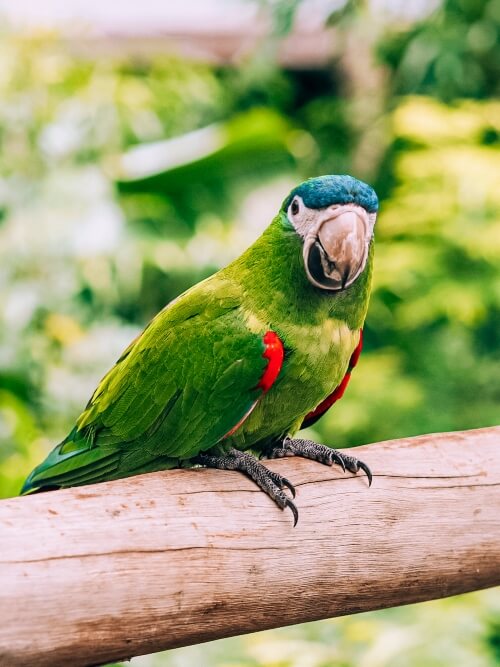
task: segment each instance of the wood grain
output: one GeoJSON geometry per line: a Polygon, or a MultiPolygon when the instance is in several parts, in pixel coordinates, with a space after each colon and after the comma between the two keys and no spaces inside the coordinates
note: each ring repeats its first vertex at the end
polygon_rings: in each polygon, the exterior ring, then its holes
{"type": "Polygon", "coordinates": [[[0,503],[0,666],[88,665],[273,627],[436,598],[500,584],[500,427],[465,432],[434,435],[375,444],[357,449],[355,453],[372,467],[375,482],[369,490],[364,475],[355,476],[305,460],[292,458],[267,463],[296,484],[300,520],[293,530],[291,512],[283,512],[240,473],[196,469],[149,474],[114,482],[7,500],[0,503]]]}

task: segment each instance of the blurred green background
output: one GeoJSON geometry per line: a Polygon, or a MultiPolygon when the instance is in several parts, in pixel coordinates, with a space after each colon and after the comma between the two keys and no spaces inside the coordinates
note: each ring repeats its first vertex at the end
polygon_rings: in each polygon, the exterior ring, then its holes
{"type": "MultiPolygon", "coordinates": [[[[449,0],[429,2],[248,1],[268,23],[255,48],[238,58],[188,57],[166,47],[147,54],[117,49],[96,54],[80,49],[56,30],[0,26],[0,496],[16,495],[27,472],[66,434],[97,383],[130,340],[165,303],[239,254],[266,226],[290,188],[303,178],[324,173],[350,173],[373,184],[382,198],[377,227],[375,284],[365,331],[365,350],[345,398],[313,428],[312,435],[330,444],[345,446],[429,432],[472,428],[499,423],[500,408],[500,0],[449,0]],[[287,38],[300,46],[301,18],[317,10],[322,38],[332,42],[328,57],[313,63],[280,56],[287,38]]],[[[449,666],[484,667],[500,664],[500,595],[496,591],[279,630],[133,660],[133,665],[182,667],[190,665],[297,667],[449,666]]]]}

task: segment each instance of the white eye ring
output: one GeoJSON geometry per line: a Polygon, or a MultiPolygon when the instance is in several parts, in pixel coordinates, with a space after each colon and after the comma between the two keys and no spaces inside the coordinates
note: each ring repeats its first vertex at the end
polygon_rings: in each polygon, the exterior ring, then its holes
{"type": "Polygon", "coordinates": [[[302,206],[302,201],[300,197],[299,196],[295,196],[292,201],[289,207],[288,212],[289,216],[295,217],[299,214],[302,206]]]}

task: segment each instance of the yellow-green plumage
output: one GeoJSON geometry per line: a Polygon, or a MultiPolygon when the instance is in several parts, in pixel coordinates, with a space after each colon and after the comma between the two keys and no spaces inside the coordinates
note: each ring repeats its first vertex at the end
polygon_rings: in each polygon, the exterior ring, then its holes
{"type": "MultiPolygon", "coordinates": [[[[184,464],[206,450],[245,449],[261,450],[300,429],[304,417],[338,386],[347,370],[348,362],[357,344],[367,309],[371,279],[373,242],[363,271],[350,287],[334,293],[313,286],[304,271],[303,240],[285,213],[288,200],[263,235],[239,258],[165,307],[125,352],[101,382],[70,433],[28,477],[22,492],[91,483],[184,464]],[[267,394],[258,385],[267,367],[263,337],[268,330],[276,333],[284,345],[285,355],[281,371],[267,394]],[[232,436],[226,436],[254,405],[254,409],[232,436]]],[[[372,190],[352,178],[341,192],[339,204],[360,199],[351,182],[372,190]]],[[[320,188],[319,196],[328,197],[320,188]]]]}

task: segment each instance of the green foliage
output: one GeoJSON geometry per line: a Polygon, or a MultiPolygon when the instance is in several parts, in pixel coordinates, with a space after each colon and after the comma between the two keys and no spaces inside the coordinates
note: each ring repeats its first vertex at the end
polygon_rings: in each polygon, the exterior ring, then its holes
{"type": "Polygon", "coordinates": [[[398,93],[420,93],[436,95],[447,101],[460,97],[492,97],[500,93],[500,0],[445,0],[432,15],[408,30],[402,31],[391,31],[379,44],[379,55],[394,71],[394,85],[398,93]]]}

